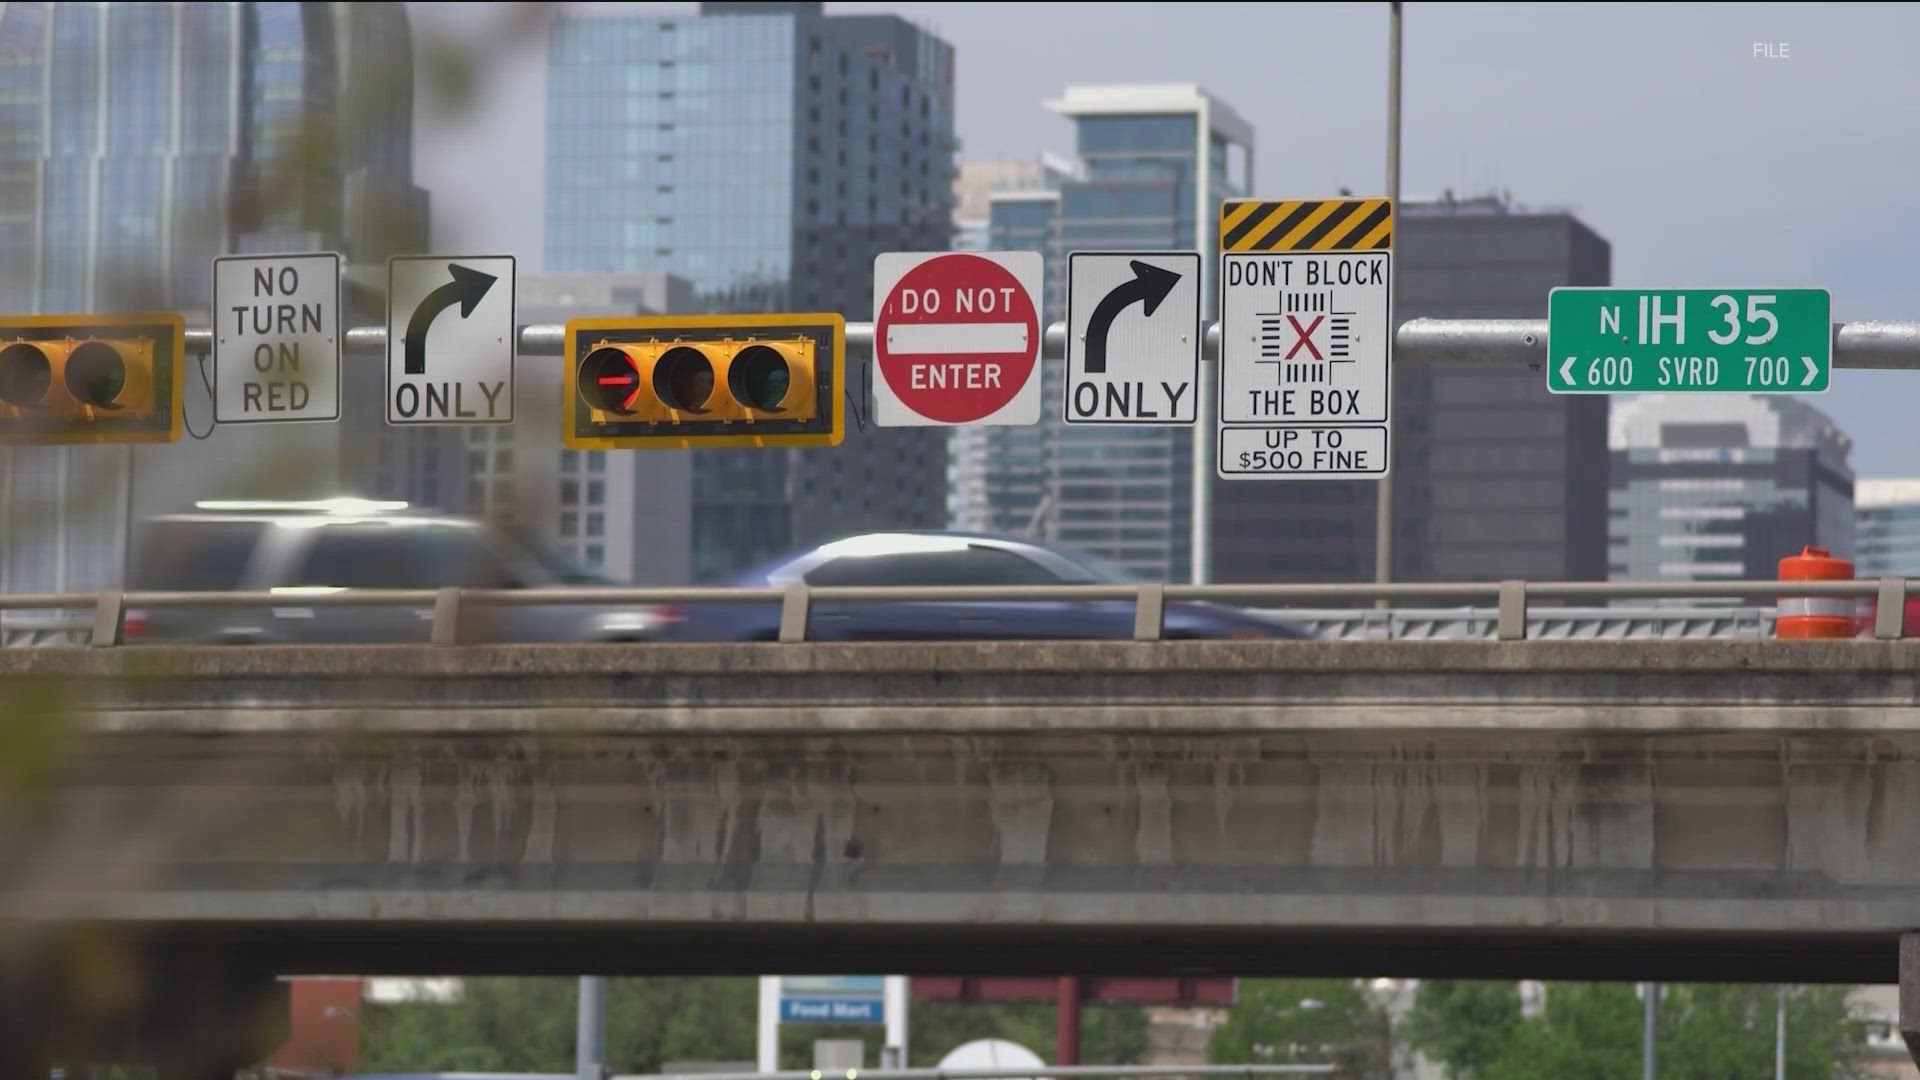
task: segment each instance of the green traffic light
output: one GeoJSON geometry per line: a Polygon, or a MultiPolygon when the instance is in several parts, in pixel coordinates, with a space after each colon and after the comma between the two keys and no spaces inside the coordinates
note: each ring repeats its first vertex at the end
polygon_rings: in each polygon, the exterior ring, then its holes
{"type": "Polygon", "coordinates": [[[51,364],[44,350],[27,342],[17,342],[0,349],[0,401],[15,407],[30,407],[40,404],[51,384],[51,364]]]}
{"type": "Polygon", "coordinates": [[[786,360],[776,349],[763,345],[752,345],[741,351],[729,366],[729,389],[736,400],[759,411],[774,412],[779,410],[790,389],[791,373],[786,360]]]}
{"type": "Polygon", "coordinates": [[[69,356],[64,366],[64,381],[69,393],[82,404],[105,409],[119,409],[117,401],[125,387],[127,378],[126,364],[118,351],[111,346],[98,342],[88,342],[77,347],[69,356]]]}

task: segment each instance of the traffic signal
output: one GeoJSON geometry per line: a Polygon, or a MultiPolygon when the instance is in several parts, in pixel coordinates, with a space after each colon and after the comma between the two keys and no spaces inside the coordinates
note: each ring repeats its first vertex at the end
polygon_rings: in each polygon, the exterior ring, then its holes
{"type": "Polygon", "coordinates": [[[165,314],[0,316],[0,444],[44,444],[170,442],[179,438],[185,327],[180,314],[165,314]]]}
{"type": "Polygon", "coordinates": [[[794,446],[839,444],[844,434],[844,320],[839,314],[655,316],[573,319],[566,324],[565,445],[584,448],[682,448],[698,446],[794,446]]]}

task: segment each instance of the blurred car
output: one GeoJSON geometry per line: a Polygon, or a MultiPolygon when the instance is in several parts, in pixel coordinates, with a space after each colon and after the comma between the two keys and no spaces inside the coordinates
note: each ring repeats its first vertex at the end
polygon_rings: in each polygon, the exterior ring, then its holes
{"type": "MultiPolygon", "coordinates": [[[[750,587],[783,587],[802,582],[810,586],[1028,586],[1137,584],[1141,579],[1096,557],[1021,538],[975,533],[905,531],[859,534],[796,552],[738,575],[728,584],[750,587]]],[[[867,602],[815,601],[810,607],[807,640],[1118,639],[1132,639],[1134,626],[1133,601],[1013,600],[996,601],[905,601],[867,602]]],[[[1164,606],[1164,637],[1171,639],[1292,639],[1314,637],[1305,627],[1217,604],[1169,601],[1164,606]]],[[[703,641],[777,641],[780,604],[703,602],[687,605],[668,639],[703,641]]]]}
{"type": "MultiPolygon", "coordinates": [[[[138,539],[130,591],[272,591],[285,599],[272,605],[198,607],[167,605],[127,611],[123,638],[129,642],[258,643],[425,643],[431,639],[431,605],[342,606],[302,603],[303,597],[349,589],[556,588],[605,585],[610,583],[482,521],[406,510],[404,504],[330,499],[312,503],[201,503],[196,511],[157,517],[146,523],[138,539]]],[[[647,641],[657,638],[676,616],[672,608],[639,605],[541,604],[533,605],[471,605],[462,612],[462,640],[518,643],[647,641]]]]}

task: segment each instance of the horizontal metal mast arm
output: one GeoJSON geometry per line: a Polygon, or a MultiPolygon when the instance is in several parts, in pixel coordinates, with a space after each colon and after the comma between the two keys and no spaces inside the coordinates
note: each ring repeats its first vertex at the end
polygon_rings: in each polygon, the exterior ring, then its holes
{"type": "MultiPolygon", "coordinates": [[[[1546,320],[1413,319],[1401,324],[1396,336],[1395,360],[1417,362],[1491,362],[1540,365],[1546,358],[1546,320]]],[[[1920,369],[1920,323],[1875,321],[1834,323],[1834,367],[1862,369],[1920,369]]],[[[518,351],[521,356],[561,356],[564,349],[564,327],[555,323],[520,326],[518,351]]],[[[384,326],[353,327],[346,332],[345,352],[350,355],[384,356],[387,346],[384,326]]],[[[874,327],[872,323],[847,323],[846,340],[850,357],[863,358],[871,354],[874,327]]],[[[1064,357],[1066,331],[1063,323],[1053,323],[1045,329],[1043,355],[1055,361],[1064,357]]],[[[195,328],[185,332],[188,352],[204,354],[211,350],[211,330],[195,328]]],[[[1220,326],[1213,322],[1205,330],[1203,358],[1211,362],[1219,356],[1220,326]]]]}
{"type": "MultiPolygon", "coordinates": [[[[1537,364],[1545,362],[1548,325],[1546,320],[1496,320],[1412,319],[1399,326],[1393,359],[1407,361],[1482,361],[1537,364]]],[[[1833,363],[1835,367],[1865,369],[1920,369],[1920,322],[1849,322],[1833,324],[1833,363]]]]}

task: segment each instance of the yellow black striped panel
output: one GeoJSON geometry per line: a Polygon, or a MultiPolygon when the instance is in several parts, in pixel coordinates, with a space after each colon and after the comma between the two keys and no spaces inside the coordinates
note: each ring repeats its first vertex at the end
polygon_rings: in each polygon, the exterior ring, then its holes
{"type": "Polygon", "coordinates": [[[1385,198],[1341,198],[1321,200],[1227,200],[1222,203],[1220,219],[1220,250],[1224,252],[1291,251],[1391,250],[1392,244],[1392,203],[1385,198]]]}

